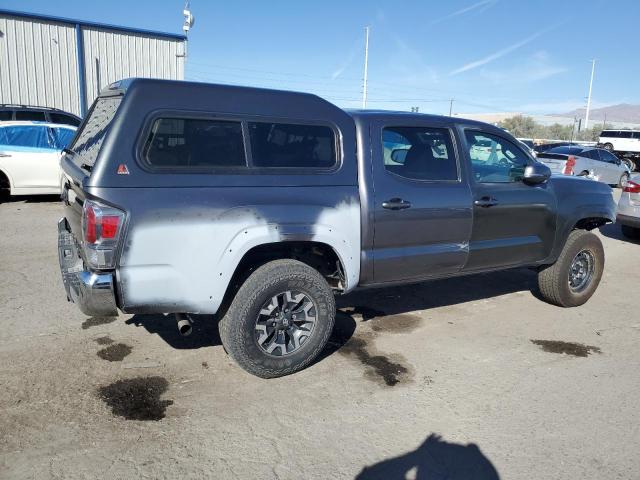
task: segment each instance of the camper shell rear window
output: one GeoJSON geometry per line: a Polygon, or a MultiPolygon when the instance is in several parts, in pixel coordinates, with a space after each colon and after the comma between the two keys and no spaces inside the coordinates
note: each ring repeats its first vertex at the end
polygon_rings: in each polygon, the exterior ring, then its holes
{"type": "Polygon", "coordinates": [[[73,158],[74,163],[84,169],[92,169],[94,165],[103,142],[109,129],[111,123],[119,107],[123,97],[119,96],[101,97],[97,98],[87,115],[87,117],[73,143],[69,148],[74,153],[73,158]]]}

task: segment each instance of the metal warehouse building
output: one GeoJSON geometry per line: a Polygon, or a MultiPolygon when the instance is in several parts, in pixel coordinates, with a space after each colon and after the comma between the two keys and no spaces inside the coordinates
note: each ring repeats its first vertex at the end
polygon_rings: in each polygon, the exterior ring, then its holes
{"type": "Polygon", "coordinates": [[[130,77],[148,77],[180,80],[184,78],[184,57],[186,37],[182,35],[135,29],[55,17],[4,10],[0,10],[0,104],[17,104],[58,108],[82,116],[103,87],[119,79],[130,77]]]}

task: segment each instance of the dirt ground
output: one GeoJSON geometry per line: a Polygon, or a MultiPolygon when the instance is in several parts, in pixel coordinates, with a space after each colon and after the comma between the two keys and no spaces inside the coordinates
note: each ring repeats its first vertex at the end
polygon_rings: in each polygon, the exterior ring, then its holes
{"type": "Polygon", "coordinates": [[[637,298],[640,281],[640,245],[624,240],[615,224],[601,229],[607,261],[601,286],[586,306],[560,310],[536,298],[535,274],[527,269],[356,293],[340,298],[336,331],[322,359],[301,373],[274,380],[262,380],[246,374],[225,355],[212,317],[199,317],[192,337],[179,337],[173,317],[122,315],[115,319],[87,318],[65,298],[57,263],[56,222],[63,210],[55,198],[27,198],[0,204],[0,317],[0,479],[162,478],[359,479],[627,479],[640,478],[640,317],[637,298]]]}

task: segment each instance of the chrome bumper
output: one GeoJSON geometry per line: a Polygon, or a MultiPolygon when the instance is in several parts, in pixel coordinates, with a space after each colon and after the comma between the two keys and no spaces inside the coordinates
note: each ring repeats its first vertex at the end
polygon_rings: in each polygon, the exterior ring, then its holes
{"type": "Polygon", "coordinates": [[[78,305],[81,311],[87,315],[94,316],[117,316],[117,311],[113,277],[112,273],[97,273],[85,270],[83,262],[78,252],[75,240],[69,229],[66,219],[62,218],[58,223],[58,246],[59,260],[62,277],[68,300],[78,305]]]}

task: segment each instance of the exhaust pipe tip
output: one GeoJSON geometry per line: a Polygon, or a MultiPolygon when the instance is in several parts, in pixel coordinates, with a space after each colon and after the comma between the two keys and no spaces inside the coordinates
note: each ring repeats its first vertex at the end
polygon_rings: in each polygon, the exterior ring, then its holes
{"type": "Polygon", "coordinates": [[[192,322],[190,318],[187,314],[176,314],[177,325],[179,333],[183,336],[188,336],[193,332],[192,322]]]}

